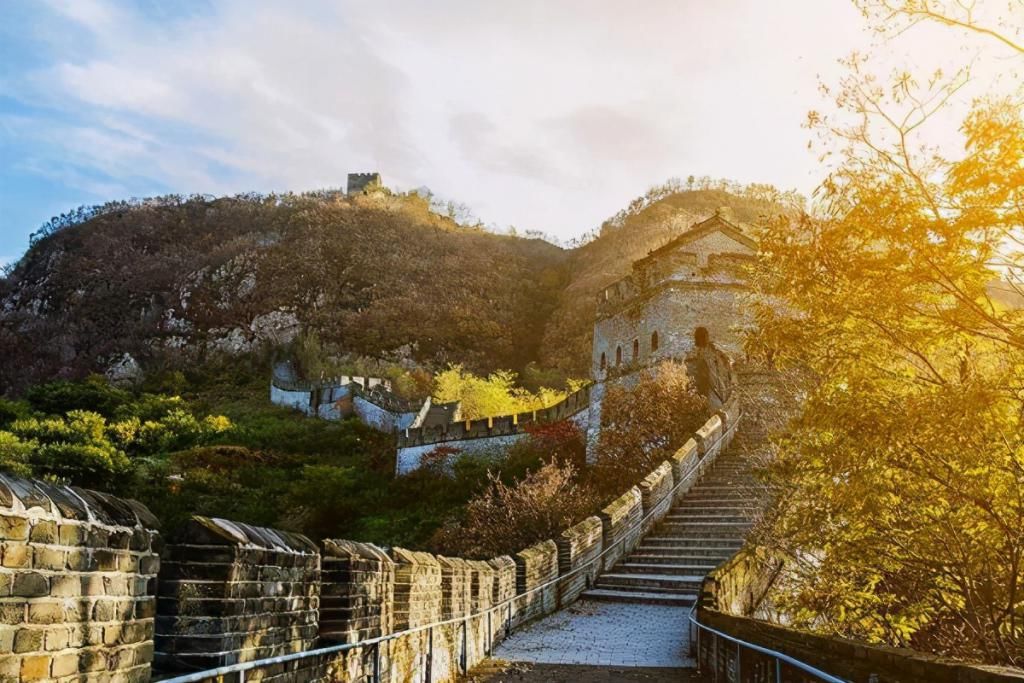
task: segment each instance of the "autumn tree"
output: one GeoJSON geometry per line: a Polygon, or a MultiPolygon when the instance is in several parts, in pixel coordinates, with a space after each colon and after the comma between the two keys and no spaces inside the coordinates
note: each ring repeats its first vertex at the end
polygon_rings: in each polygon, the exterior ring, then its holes
{"type": "MultiPolygon", "coordinates": [[[[963,151],[953,158],[929,142],[951,103],[970,82],[968,69],[924,79],[898,72],[888,79],[874,77],[864,58],[853,58],[841,86],[833,91],[836,111],[809,117],[833,165],[817,195],[819,214],[799,221],[777,220],[765,230],[753,282],[762,297],[756,311],[760,331],[749,350],[769,354],[780,366],[801,368],[809,374],[802,411],[777,444],[777,456],[768,473],[778,496],[760,538],[788,558],[788,572],[774,599],[794,625],[857,638],[996,663],[1024,663],[1024,424],[1024,312],[994,293],[1020,294],[1024,237],[1024,123],[1019,92],[977,99],[962,124],[963,151]]],[[[887,23],[935,21],[989,37],[1000,28],[952,11],[967,4],[859,2],[870,19],[887,23]]],[[[996,38],[1012,60],[1024,56],[1010,35],[996,38]]]]}
{"type": "Polygon", "coordinates": [[[665,460],[701,427],[709,415],[707,400],[698,393],[683,364],[667,361],[641,373],[635,386],[629,387],[619,384],[608,386],[602,405],[602,427],[597,448],[597,461],[592,475],[603,485],[617,491],[623,481],[633,482],[647,474],[665,460]]]}
{"type": "Polygon", "coordinates": [[[463,518],[443,527],[434,538],[434,545],[447,554],[485,559],[502,554],[511,554],[543,540],[555,537],[563,530],[592,513],[599,500],[593,490],[579,479],[577,468],[570,463],[550,461],[519,479],[507,484],[495,473],[490,474],[487,488],[467,503],[463,518]]]}

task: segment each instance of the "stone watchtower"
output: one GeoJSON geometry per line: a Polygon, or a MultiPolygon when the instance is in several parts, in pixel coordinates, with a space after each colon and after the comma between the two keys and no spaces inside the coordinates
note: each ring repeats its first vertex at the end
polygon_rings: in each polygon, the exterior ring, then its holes
{"type": "Polygon", "coordinates": [[[370,173],[349,173],[347,179],[347,194],[352,195],[374,190],[383,187],[382,179],[380,174],[376,172],[370,173]]]}
{"type": "Polygon", "coordinates": [[[604,289],[598,296],[592,355],[592,377],[599,381],[613,375],[627,374],[669,358],[683,360],[697,349],[696,336],[698,328],[718,348],[734,356],[741,352],[741,333],[751,322],[738,305],[738,297],[749,288],[743,268],[754,260],[758,245],[726,210],[720,210],[709,218],[693,225],[688,230],[633,264],[630,275],[604,289]]]}
{"type": "Polygon", "coordinates": [[[588,433],[588,453],[592,454],[600,427],[602,401],[607,383],[633,384],[641,371],[669,358],[685,362],[698,388],[715,407],[725,401],[732,371],[729,357],[741,354],[742,332],[753,324],[739,304],[740,297],[749,289],[745,268],[756,257],[757,243],[727,209],[721,209],[707,219],[697,223],[671,241],[632,264],[632,273],[599,292],[593,337],[591,377],[596,381],[591,393],[588,433]]]}

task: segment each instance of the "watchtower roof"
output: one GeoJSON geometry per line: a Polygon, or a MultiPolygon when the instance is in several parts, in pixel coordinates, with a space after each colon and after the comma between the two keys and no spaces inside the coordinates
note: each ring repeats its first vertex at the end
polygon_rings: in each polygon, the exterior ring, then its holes
{"type": "Polygon", "coordinates": [[[757,242],[746,233],[741,224],[730,219],[723,210],[719,210],[709,218],[695,224],[689,229],[660,247],[651,251],[644,257],[634,263],[634,267],[672,251],[682,245],[699,239],[712,233],[719,232],[751,250],[756,252],[758,247],[757,242]]]}

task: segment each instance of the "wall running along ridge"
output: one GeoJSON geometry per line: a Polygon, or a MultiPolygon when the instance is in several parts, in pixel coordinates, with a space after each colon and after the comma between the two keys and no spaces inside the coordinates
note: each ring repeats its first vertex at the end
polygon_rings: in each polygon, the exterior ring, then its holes
{"type": "Polygon", "coordinates": [[[320,549],[302,535],[222,520],[196,517],[166,546],[161,543],[156,521],[143,505],[92,492],[0,476],[0,648],[0,681],[148,681],[155,670],[166,676],[396,634],[381,644],[258,667],[246,672],[246,679],[288,683],[323,682],[361,683],[376,674],[385,683],[449,682],[486,657],[495,644],[520,625],[574,602],[601,568],[611,566],[618,551],[587,567],[612,542],[627,552],[640,536],[635,526],[646,512],[665,510],[664,482],[674,480],[676,470],[661,466],[646,496],[633,487],[598,514],[514,555],[476,561],[338,539],[326,539],[320,549]],[[451,619],[453,623],[401,633],[451,619]]]}
{"type": "Polygon", "coordinates": [[[433,404],[430,397],[420,404],[400,400],[389,393],[390,387],[386,380],[374,378],[346,377],[320,383],[300,382],[275,374],[271,377],[270,398],[272,403],[324,419],[337,420],[353,415],[376,430],[396,434],[396,474],[403,475],[419,468],[425,456],[442,446],[458,452],[485,456],[503,451],[527,435],[526,428],[532,424],[572,420],[585,431],[590,423],[591,390],[589,386],[574,392],[561,401],[544,409],[515,414],[461,421],[455,420],[459,412],[458,404],[433,404]]]}

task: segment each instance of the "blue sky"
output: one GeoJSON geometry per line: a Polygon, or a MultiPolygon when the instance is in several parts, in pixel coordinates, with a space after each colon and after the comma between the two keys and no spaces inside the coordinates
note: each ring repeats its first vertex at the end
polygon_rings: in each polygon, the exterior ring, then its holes
{"type": "Polygon", "coordinates": [[[172,192],[225,194],[245,191],[300,190],[342,186],[349,171],[380,170],[388,185],[405,189],[426,185],[442,196],[465,202],[488,223],[538,229],[565,239],[593,228],[651,185],[673,176],[708,175],[811,191],[821,173],[801,125],[809,109],[821,106],[816,82],[838,76],[837,59],[871,42],[853,5],[845,0],[719,1],[652,0],[639,6],[603,0],[497,3],[456,0],[393,2],[220,0],[216,2],[115,2],[111,0],[0,0],[0,264],[21,255],[30,233],[51,217],[82,204],[172,192]]]}

